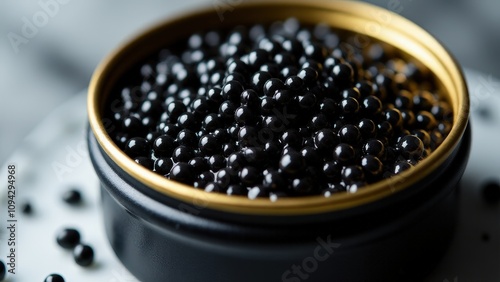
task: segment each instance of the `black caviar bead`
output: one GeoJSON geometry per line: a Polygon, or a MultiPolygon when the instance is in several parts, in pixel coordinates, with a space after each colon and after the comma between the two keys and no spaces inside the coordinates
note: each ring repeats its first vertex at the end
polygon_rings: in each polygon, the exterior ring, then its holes
{"type": "Polygon", "coordinates": [[[356,88],[349,88],[342,90],[340,94],[342,98],[346,99],[349,98],[353,98],[357,100],[360,99],[361,95],[358,89],[356,88]]]}
{"type": "Polygon", "coordinates": [[[152,145],[153,152],[156,157],[167,157],[171,155],[175,146],[175,139],[168,135],[162,135],[158,137],[153,141],[153,147],[152,145]]]}
{"type": "Polygon", "coordinates": [[[61,275],[53,273],[53,274],[48,275],[44,280],[44,282],[65,282],[64,278],[61,275]]]}
{"type": "Polygon", "coordinates": [[[419,159],[422,155],[424,150],[424,146],[422,141],[417,137],[412,135],[408,135],[403,137],[402,137],[398,144],[398,148],[403,156],[407,159],[419,159]]]}
{"type": "Polygon", "coordinates": [[[357,165],[355,165],[345,166],[341,173],[342,177],[342,180],[346,183],[347,183],[351,184],[356,182],[363,181],[365,177],[364,174],[362,167],[357,165]]]}
{"type": "Polygon", "coordinates": [[[400,111],[399,110],[394,108],[395,109],[390,109],[386,110],[385,114],[386,120],[387,121],[391,124],[392,127],[398,129],[402,128],[403,124],[403,119],[400,111]]]}
{"type": "Polygon", "coordinates": [[[144,138],[139,137],[135,137],[131,139],[130,138],[125,147],[125,153],[132,158],[134,158],[144,156],[149,156],[150,151],[151,149],[148,141],[144,138]]]}
{"type": "Polygon", "coordinates": [[[417,129],[417,130],[412,131],[412,134],[419,138],[422,142],[425,148],[429,146],[431,142],[431,138],[430,134],[426,131],[421,129],[417,129]]]}
{"type": "Polygon", "coordinates": [[[186,162],[193,158],[194,156],[194,150],[195,149],[182,145],[177,147],[173,150],[172,157],[172,158],[174,162],[186,162]]]}
{"type": "Polygon", "coordinates": [[[131,116],[124,118],[124,119],[122,123],[122,127],[124,131],[130,134],[133,134],[137,136],[145,136],[146,134],[146,129],[139,118],[135,116],[131,116]]]}
{"type": "Polygon", "coordinates": [[[363,99],[362,104],[363,113],[368,117],[373,117],[380,113],[382,110],[382,103],[379,98],[378,98],[374,96],[368,96],[363,99]]]}
{"type": "Polygon", "coordinates": [[[263,184],[265,188],[272,190],[282,190],[286,188],[288,184],[286,178],[276,170],[270,170],[269,172],[264,175],[263,184]]]}
{"type": "Polygon", "coordinates": [[[352,67],[348,64],[344,63],[340,63],[340,64],[335,65],[332,69],[331,75],[335,82],[340,86],[344,87],[348,87],[352,85],[354,81],[354,72],[352,67]]]}
{"type": "Polygon", "coordinates": [[[330,152],[332,151],[334,147],[338,145],[340,141],[339,137],[330,129],[322,129],[315,133],[314,142],[316,148],[321,151],[326,151],[330,150],[330,152]]]}
{"type": "Polygon", "coordinates": [[[238,132],[238,139],[239,145],[243,147],[252,146],[259,146],[258,141],[257,136],[258,138],[258,133],[256,128],[251,126],[242,126],[238,132]]]}
{"type": "Polygon", "coordinates": [[[358,128],[360,132],[362,137],[366,139],[366,138],[370,138],[375,136],[377,131],[377,128],[373,120],[364,118],[365,119],[361,119],[358,124],[358,128]]]}
{"type": "Polygon", "coordinates": [[[370,139],[363,145],[362,149],[363,153],[368,155],[372,155],[379,158],[383,157],[385,153],[385,147],[383,143],[380,140],[376,139],[370,139]]]}
{"type": "Polygon", "coordinates": [[[260,108],[261,102],[259,95],[256,91],[249,89],[245,89],[241,94],[241,104],[246,106],[250,109],[251,109],[255,110],[260,108]]]}
{"type": "Polygon", "coordinates": [[[415,123],[416,123],[416,119],[415,115],[412,111],[408,110],[405,110],[401,111],[401,116],[403,120],[403,124],[407,127],[411,128],[414,127],[415,123]]]}
{"type": "Polygon", "coordinates": [[[30,202],[25,202],[21,204],[21,210],[23,214],[28,215],[32,214],[33,212],[33,208],[30,202]]]}
{"type": "Polygon", "coordinates": [[[225,143],[230,141],[231,137],[227,130],[222,128],[218,128],[220,129],[215,129],[212,133],[212,135],[216,138],[217,142],[222,143],[220,144],[225,143]]]}
{"type": "Polygon", "coordinates": [[[373,84],[369,81],[358,81],[360,82],[356,82],[354,86],[355,87],[357,88],[361,96],[362,97],[366,97],[370,96],[374,94],[373,88],[373,84]]]}
{"type": "Polygon", "coordinates": [[[361,158],[361,166],[365,172],[366,172],[371,175],[378,175],[382,173],[383,171],[383,163],[375,156],[371,155],[367,155],[361,158]]]}
{"type": "Polygon", "coordinates": [[[194,114],[198,117],[202,117],[206,116],[209,112],[211,107],[210,108],[210,103],[207,99],[206,97],[199,97],[195,99],[192,102],[190,107],[193,114],[194,114]]]}
{"type": "Polygon", "coordinates": [[[80,234],[76,229],[70,228],[65,228],[58,232],[56,239],[58,245],[65,249],[71,249],[73,248],[80,243],[80,238],[81,238],[80,234]]]}
{"type": "Polygon", "coordinates": [[[355,155],[355,151],[353,147],[351,145],[344,143],[340,143],[334,148],[333,152],[333,156],[336,161],[342,164],[352,163],[351,162],[355,160],[354,159],[355,155]]]}
{"type": "Polygon", "coordinates": [[[299,148],[302,144],[302,137],[298,131],[294,129],[288,129],[282,133],[280,140],[284,147],[289,146],[293,148],[299,148]]]}
{"type": "Polygon", "coordinates": [[[235,110],[234,117],[235,121],[242,125],[250,125],[254,124],[258,120],[258,116],[256,112],[251,109],[247,106],[240,106],[235,110]]]}
{"type": "Polygon", "coordinates": [[[263,97],[260,103],[260,110],[262,115],[265,116],[269,115],[275,111],[276,110],[275,105],[273,98],[269,97],[263,97]]]}
{"type": "Polygon", "coordinates": [[[234,184],[233,185],[229,185],[226,190],[226,194],[230,196],[234,196],[238,195],[239,196],[246,195],[248,192],[248,190],[244,187],[240,185],[234,184]]]}
{"type": "Polygon", "coordinates": [[[76,189],[71,189],[63,193],[62,197],[63,201],[69,204],[74,205],[81,203],[82,199],[82,196],[80,191],[76,189]]]}
{"type": "Polygon", "coordinates": [[[223,187],[218,183],[214,182],[207,183],[204,189],[205,192],[215,192],[219,193],[224,191],[223,187]]]}
{"type": "Polygon", "coordinates": [[[296,63],[296,57],[291,54],[283,52],[281,52],[274,55],[274,61],[279,67],[283,67],[293,65],[296,63]]]}
{"type": "Polygon", "coordinates": [[[338,133],[341,142],[353,145],[356,145],[359,141],[361,137],[361,133],[358,127],[354,125],[348,124],[340,128],[340,129],[338,133]]]}
{"type": "Polygon", "coordinates": [[[285,85],[289,90],[294,91],[300,91],[302,88],[304,84],[304,81],[298,76],[289,76],[285,81],[285,85]]]}
{"type": "Polygon", "coordinates": [[[235,144],[231,143],[227,143],[222,146],[223,155],[227,157],[238,150],[238,148],[235,144]]]}
{"type": "Polygon", "coordinates": [[[313,131],[317,131],[322,129],[328,126],[328,122],[329,123],[327,118],[324,114],[320,113],[321,114],[314,115],[311,119],[309,123],[309,125],[313,131]]]}
{"type": "Polygon", "coordinates": [[[306,163],[306,164],[311,165],[317,165],[321,159],[320,155],[319,154],[316,150],[316,149],[310,146],[304,146],[301,150],[300,152],[306,163]]]}
{"type": "Polygon", "coordinates": [[[268,194],[266,190],[263,186],[256,186],[254,187],[253,187],[248,190],[247,197],[252,200],[257,198],[260,197],[266,197],[268,194]]]}
{"type": "Polygon", "coordinates": [[[273,55],[281,51],[282,50],[281,46],[282,45],[277,42],[269,38],[265,37],[263,38],[261,38],[258,43],[258,48],[267,51],[268,53],[273,55]]]}
{"type": "Polygon", "coordinates": [[[159,174],[164,176],[169,173],[173,165],[173,163],[171,159],[169,158],[158,158],[154,163],[154,171],[159,174]]]}
{"type": "Polygon", "coordinates": [[[293,193],[295,193],[301,195],[305,195],[310,193],[313,189],[314,185],[314,181],[309,177],[305,177],[301,178],[297,178],[292,180],[292,186],[291,186],[293,193]]]}
{"type": "Polygon", "coordinates": [[[237,177],[237,173],[234,169],[230,168],[221,168],[216,174],[215,179],[215,183],[219,185],[223,188],[227,187],[227,186],[236,181],[237,177]]]}
{"type": "Polygon", "coordinates": [[[162,130],[163,133],[171,137],[176,138],[178,133],[180,130],[180,128],[176,125],[172,124],[168,124],[164,126],[162,130]]]}
{"type": "Polygon", "coordinates": [[[200,150],[205,156],[209,156],[220,152],[221,148],[221,144],[218,141],[213,135],[208,134],[203,136],[199,139],[199,144],[198,146],[200,150]]]}
{"type": "Polygon", "coordinates": [[[341,112],[345,115],[350,116],[356,114],[359,110],[359,102],[354,98],[350,97],[340,101],[339,105],[341,112]]]}
{"type": "Polygon", "coordinates": [[[303,158],[300,154],[300,153],[293,151],[289,151],[289,152],[283,155],[279,163],[279,168],[285,173],[289,175],[294,175],[298,173],[303,169],[304,169],[305,163],[303,158]]]}
{"type": "Polygon", "coordinates": [[[180,115],[177,121],[177,125],[178,124],[180,128],[193,130],[197,130],[199,126],[200,123],[193,113],[184,113],[180,115]]]}
{"type": "Polygon", "coordinates": [[[297,58],[302,55],[302,54],[304,50],[302,44],[298,41],[294,39],[286,39],[281,43],[282,49],[292,54],[297,58]]]}
{"type": "Polygon", "coordinates": [[[235,80],[226,83],[222,88],[222,94],[224,98],[224,99],[228,100],[232,102],[238,102],[240,98],[241,93],[244,89],[241,83],[235,80]]]}
{"type": "Polygon", "coordinates": [[[258,71],[252,76],[251,81],[251,86],[255,91],[262,92],[265,84],[268,80],[272,78],[272,75],[268,72],[262,71],[258,71]]]}
{"type": "Polygon", "coordinates": [[[435,105],[437,101],[436,100],[434,96],[430,92],[426,91],[422,91],[413,96],[413,104],[415,109],[420,110],[426,111],[430,111],[433,105],[435,105]]]}
{"type": "MultiPolygon", "coordinates": [[[[175,142],[181,146],[185,146],[189,148],[196,148],[198,144],[198,137],[197,137],[195,132],[191,130],[187,129],[182,129],[177,135],[177,137],[173,143],[166,144],[167,149],[168,149],[172,150],[175,145],[175,142]]],[[[171,140],[167,141],[170,142],[171,140]]],[[[165,140],[167,139],[166,137],[165,140]]]]}
{"type": "Polygon", "coordinates": [[[268,63],[263,65],[258,69],[261,71],[263,71],[269,73],[272,77],[276,78],[280,76],[280,69],[278,65],[274,63],[268,63]]]}
{"type": "Polygon", "coordinates": [[[73,256],[76,263],[81,266],[85,267],[89,266],[93,263],[94,257],[94,252],[92,248],[88,245],[83,244],[79,244],[73,248],[73,256]]]}
{"type": "Polygon", "coordinates": [[[270,61],[271,59],[269,52],[263,49],[256,49],[251,51],[248,55],[248,65],[254,68],[259,68],[264,64],[270,61]]]}
{"type": "Polygon", "coordinates": [[[154,160],[149,157],[138,157],[134,159],[135,162],[140,165],[150,170],[153,170],[154,168],[154,160]]]}
{"type": "Polygon", "coordinates": [[[208,161],[210,167],[212,171],[217,171],[225,167],[226,165],[226,160],[224,156],[220,155],[214,155],[210,157],[208,161]]]}
{"type": "Polygon", "coordinates": [[[317,71],[314,68],[310,67],[305,67],[300,70],[297,76],[301,79],[305,85],[312,85],[317,82],[318,76],[319,76],[317,71]]]}
{"type": "Polygon", "coordinates": [[[203,157],[196,157],[192,159],[187,163],[191,166],[191,167],[194,173],[199,174],[207,170],[208,169],[208,165],[206,161],[203,157]]]}
{"type": "Polygon", "coordinates": [[[246,77],[243,75],[239,73],[231,73],[224,78],[223,83],[224,85],[232,81],[235,81],[241,83],[239,84],[244,84],[246,81],[246,77]]]}
{"type": "Polygon", "coordinates": [[[324,98],[326,99],[323,99],[319,106],[320,112],[324,115],[329,118],[334,118],[337,112],[337,105],[335,101],[333,99],[329,98],[324,98]]]}
{"type": "Polygon", "coordinates": [[[412,166],[411,164],[406,161],[398,161],[394,166],[393,172],[394,174],[398,174],[411,168],[412,166]]]}
{"type": "Polygon", "coordinates": [[[212,172],[208,171],[205,171],[198,175],[197,179],[194,184],[195,188],[197,188],[204,189],[209,182],[213,182],[214,180],[214,175],[212,172]]]}
{"type": "Polygon", "coordinates": [[[234,169],[235,170],[239,170],[244,166],[248,163],[247,162],[245,158],[241,152],[236,152],[229,155],[227,161],[227,166],[234,169]]]}
{"type": "Polygon", "coordinates": [[[237,107],[231,102],[229,101],[224,101],[221,105],[219,109],[219,113],[221,116],[223,118],[227,120],[233,120],[234,118],[235,112],[237,107]]]}
{"type": "Polygon", "coordinates": [[[255,165],[253,166],[262,167],[267,157],[267,156],[264,152],[264,150],[260,147],[247,147],[249,148],[245,148],[242,152],[245,159],[250,165],[255,165]]]}
{"type": "Polygon", "coordinates": [[[340,177],[340,173],[342,168],[343,167],[336,162],[330,161],[332,162],[325,162],[322,169],[324,174],[327,178],[332,180],[337,178],[340,177]]]}
{"type": "Polygon", "coordinates": [[[411,110],[413,107],[413,96],[409,91],[405,90],[401,90],[396,97],[394,101],[394,105],[400,110],[405,109],[411,110]]]}
{"type": "MultiPolygon", "coordinates": [[[[177,162],[172,168],[169,175],[169,178],[175,181],[181,182],[187,184],[191,184],[194,182],[194,178],[195,174],[194,174],[193,170],[189,164],[185,162],[177,162]]],[[[189,161],[190,157],[189,159],[186,161],[189,161]]]]}
{"type": "Polygon", "coordinates": [[[208,132],[212,132],[218,128],[220,128],[223,126],[223,122],[222,118],[218,115],[214,113],[210,113],[212,114],[208,114],[204,119],[202,123],[202,128],[208,132]]]}
{"type": "Polygon", "coordinates": [[[247,187],[250,186],[256,185],[262,181],[262,173],[257,168],[249,166],[246,166],[241,169],[240,173],[240,177],[242,184],[246,185],[247,187]]]}
{"type": "Polygon", "coordinates": [[[416,126],[421,129],[430,130],[436,127],[437,126],[437,122],[435,118],[430,112],[426,111],[419,111],[415,117],[416,121],[416,126]]]}
{"type": "Polygon", "coordinates": [[[282,105],[286,105],[292,100],[294,96],[292,92],[288,90],[278,90],[274,93],[273,98],[273,99],[277,104],[282,105]]]}
{"type": "Polygon", "coordinates": [[[280,153],[283,148],[283,145],[277,141],[269,141],[265,143],[263,147],[263,151],[268,158],[268,159],[273,160],[274,160],[280,156],[280,153]]]}
{"type": "Polygon", "coordinates": [[[315,107],[317,100],[317,99],[316,95],[310,92],[306,92],[303,96],[297,96],[299,107],[300,105],[300,108],[306,111],[310,111],[311,110],[315,107]]]}
{"type": "Polygon", "coordinates": [[[285,89],[285,85],[280,79],[276,78],[272,78],[268,80],[267,80],[264,85],[263,90],[264,95],[268,96],[269,97],[273,97],[276,91],[279,90],[285,89]]]}
{"type": "Polygon", "coordinates": [[[237,140],[238,139],[238,135],[240,128],[240,127],[236,122],[229,127],[228,132],[230,136],[233,140],[237,140]]]}
{"type": "Polygon", "coordinates": [[[387,138],[392,137],[392,136],[394,132],[392,125],[388,122],[387,121],[383,121],[377,125],[378,131],[377,130],[377,135],[380,137],[385,137],[387,138]]]}
{"type": "Polygon", "coordinates": [[[318,43],[314,42],[306,42],[308,43],[303,43],[304,47],[304,53],[307,58],[312,59],[318,61],[322,61],[327,57],[328,53],[326,47],[318,43]]]}

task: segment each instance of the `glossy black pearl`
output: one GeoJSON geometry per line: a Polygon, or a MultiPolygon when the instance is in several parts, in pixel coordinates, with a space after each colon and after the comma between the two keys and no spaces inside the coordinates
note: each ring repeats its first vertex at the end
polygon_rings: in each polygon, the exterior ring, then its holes
{"type": "Polygon", "coordinates": [[[294,129],[288,129],[281,135],[280,140],[284,147],[285,146],[289,146],[293,148],[299,148],[302,144],[302,137],[298,131],[294,129]]]}
{"type": "Polygon", "coordinates": [[[194,178],[195,174],[194,174],[193,170],[189,164],[185,162],[177,162],[172,168],[168,177],[172,180],[180,182],[187,184],[191,184],[194,182],[194,178]]]}
{"type": "Polygon", "coordinates": [[[186,146],[181,145],[181,146],[176,147],[173,152],[172,157],[173,161],[178,162],[186,162],[193,158],[194,157],[194,153],[193,149],[186,146]]]}
{"type": "Polygon", "coordinates": [[[202,136],[199,140],[199,142],[198,146],[201,152],[202,153],[207,156],[212,155],[219,152],[221,149],[221,145],[216,138],[212,135],[207,134],[207,135],[202,136]]]}
{"type": "Polygon", "coordinates": [[[150,170],[153,170],[154,166],[154,160],[149,157],[138,157],[134,159],[135,162],[140,165],[150,170]]]}
{"type": "Polygon", "coordinates": [[[318,73],[314,68],[310,67],[305,67],[300,70],[297,76],[302,79],[303,83],[306,85],[312,85],[317,82],[318,78],[318,73]]]}
{"type": "Polygon", "coordinates": [[[276,78],[272,78],[268,80],[267,80],[264,85],[263,90],[264,95],[265,95],[269,97],[273,97],[276,91],[279,90],[285,89],[285,85],[284,84],[280,79],[276,78]]]}
{"type": "Polygon", "coordinates": [[[304,84],[304,81],[298,76],[289,76],[285,81],[285,85],[289,90],[294,91],[300,91],[302,88],[304,84]]]}
{"type": "Polygon", "coordinates": [[[355,152],[354,148],[350,145],[345,143],[340,143],[335,147],[333,151],[333,155],[334,159],[340,163],[345,164],[349,163],[353,161],[355,156],[355,152]]]}
{"type": "Polygon", "coordinates": [[[124,150],[126,154],[133,158],[144,156],[149,156],[151,149],[151,148],[148,141],[144,138],[138,137],[134,137],[129,140],[126,145],[124,150]]]}
{"type": "Polygon", "coordinates": [[[370,139],[363,145],[362,149],[363,153],[368,155],[372,155],[376,157],[381,158],[384,156],[385,152],[385,147],[383,143],[380,140],[376,139],[370,139]]]}
{"type": "Polygon", "coordinates": [[[412,166],[411,164],[406,161],[399,161],[394,165],[393,172],[394,174],[398,174],[411,168],[412,166]]]}
{"type": "Polygon", "coordinates": [[[354,73],[353,69],[350,64],[341,63],[336,65],[332,68],[332,70],[331,74],[335,82],[339,85],[346,87],[351,86],[353,83],[354,77],[354,73]]]}
{"type": "Polygon", "coordinates": [[[194,131],[197,130],[200,124],[199,120],[195,117],[193,113],[184,113],[180,115],[177,121],[177,123],[180,128],[192,130],[194,131]]]}
{"type": "Polygon", "coordinates": [[[235,112],[237,107],[232,102],[228,101],[224,101],[220,106],[219,111],[220,116],[226,120],[232,120],[234,117],[235,112]]]}
{"type": "Polygon", "coordinates": [[[288,184],[286,178],[276,170],[271,170],[264,174],[264,176],[263,183],[264,187],[269,189],[272,190],[279,190],[284,189],[286,188],[288,184]]]}
{"type": "Polygon", "coordinates": [[[386,121],[390,123],[392,127],[398,129],[402,128],[403,124],[403,119],[401,113],[398,109],[392,108],[394,109],[389,109],[385,111],[385,115],[386,121]]]}
{"type": "Polygon", "coordinates": [[[208,163],[212,171],[217,171],[225,167],[226,165],[226,159],[224,156],[220,155],[213,155],[208,159],[208,163]]]}
{"type": "Polygon", "coordinates": [[[171,159],[169,158],[158,158],[154,163],[154,171],[159,174],[161,175],[165,175],[169,173],[173,165],[173,163],[171,159]]]}
{"type": "Polygon", "coordinates": [[[371,155],[367,155],[361,158],[361,166],[365,172],[366,172],[371,175],[378,175],[382,173],[383,171],[383,163],[375,156],[371,155]]]}
{"type": "Polygon", "coordinates": [[[175,140],[171,137],[168,135],[161,135],[154,140],[152,146],[153,152],[156,157],[169,157],[172,153],[172,152],[175,147],[175,140]]]}
{"type": "Polygon", "coordinates": [[[247,125],[251,125],[255,123],[257,121],[258,117],[256,112],[251,109],[247,106],[240,106],[235,110],[234,117],[235,121],[239,123],[240,124],[247,125]]]}
{"type": "Polygon", "coordinates": [[[403,137],[402,137],[398,144],[398,148],[403,156],[407,159],[417,159],[421,157],[424,150],[424,146],[422,141],[417,137],[412,135],[408,135],[403,137]]]}
{"type": "Polygon", "coordinates": [[[296,194],[302,195],[309,194],[313,189],[314,185],[314,181],[309,177],[306,177],[302,178],[297,178],[292,180],[292,186],[291,186],[293,193],[298,193],[296,194]]]}
{"type": "Polygon", "coordinates": [[[321,129],[315,134],[314,141],[315,146],[318,150],[323,151],[332,151],[334,147],[340,143],[340,140],[338,136],[330,129],[321,129]]]}
{"type": "Polygon", "coordinates": [[[53,273],[53,274],[48,275],[45,279],[44,282],[65,282],[64,278],[61,275],[53,273]]]}
{"type": "Polygon", "coordinates": [[[233,80],[226,83],[222,88],[222,94],[223,98],[232,102],[238,102],[240,98],[241,93],[244,89],[241,83],[237,81],[233,80]]]}
{"type": "Polygon", "coordinates": [[[65,249],[72,249],[77,245],[80,243],[80,238],[81,238],[80,234],[76,229],[70,228],[65,228],[58,232],[57,236],[56,237],[56,241],[58,245],[65,249]]]}
{"type": "Polygon", "coordinates": [[[279,163],[279,168],[285,173],[289,175],[294,175],[300,172],[304,167],[305,163],[303,157],[298,152],[294,151],[289,151],[289,152],[283,155],[279,163]]]}
{"type": "Polygon", "coordinates": [[[382,103],[378,97],[374,96],[368,96],[363,99],[362,104],[363,113],[368,117],[373,117],[377,114],[379,114],[382,110],[382,103]]]}
{"type": "Polygon", "coordinates": [[[240,178],[242,183],[247,186],[251,186],[256,185],[261,182],[262,178],[262,173],[257,168],[248,166],[247,167],[243,167],[243,168],[240,172],[240,178]]]}
{"type": "Polygon", "coordinates": [[[286,105],[293,99],[294,95],[290,90],[278,90],[274,93],[273,98],[273,99],[277,104],[282,105],[286,105]]]}
{"type": "Polygon", "coordinates": [[[375,122],[374,124],[373,120],[364,118],[359,121],[358,126],[360,132],[362,137],[365,138],[370,138],[375,136],[377,128],[375,122]]]}
{"type": "Polygon", "coordinates": [[[362,167],[357,165],[355,165],[345,166],[341,173],[342,179],[345,183],[354,183],[359,181],[363,181],[365,177],[364,174],[362,167]]]}
{"type": "Polygon", "coordinates": [[[82,200],[82,196],[80,191],[76,189],[71,189],[63,193],[62,197],[63,201],[69,204],[74,205],[80,204],[82,200]]]}
{"type": "Polygon", "coordinates": [[[92,248],[88,245],[83,244],[79,244],[73,248],[73,257],[76,263],[81,266],[85,267],[89,266],[93,263],[94,257],[94,252],[92,248]]]}
{"type": "Polygon", "coordinates": [[[359,141],[361,137],[361,133],[358,127],[354,125],[348,124],[339,129],[338,135],[341,142],[353,145],[356,145],[359,141]]]}
{"type": "Polygon", "coordinates": [[[427,130],[431,130],[437,126],[437,122],[435,118],[430,112],[426,111],[419,111],[415,117],[416,119],[416,126],[419,128],[427,130]]]}
{"type": "Polygon", "coordinates": [[[348,116],[356,114],[359,110],[359,102],[354,98],[350,97],[340,101],[339,106],[340,109],[343,114],[348,116]]]}

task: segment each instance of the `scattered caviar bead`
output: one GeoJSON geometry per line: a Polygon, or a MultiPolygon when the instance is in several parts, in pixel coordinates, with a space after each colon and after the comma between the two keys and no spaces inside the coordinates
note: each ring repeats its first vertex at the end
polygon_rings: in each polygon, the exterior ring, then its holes
{"type": "Polygon", "coordinates": [[[78,245],[80,241],[80,234],[76,229],[70,228],[65,228],[58,232],[56,239],[58,245],[65,249],[71,249],[78,245]]]}
{"type": "Polygon", "coordinates": [[[388,50],[384,43],[372,42],[361,50],[347,50],[342,43],[353,40],[352,36],[337,32],[325,24],[303,27],[297,19],[292,18],[266,25],[259,24],[222,31],[209,30],[195,33],[179,45],[183,50],[165,50],[133,70],[137,75],[115,92],[118,103],[111,105],[105,115],[117,125],[115,130],[108,132],[117,145],[136,162],[164,177],[191,185],[199,189],[231,195],[244,195],[251,199],[264,196],[272,202],[286,196],[321,195],[329,197],[336,193],[357,191],[365,186],[398,173],[416,164],[443,143],[453,126],[453,109],[441,96],[429,72],[414,62],[402,59],[399,51],[388,50]]]}
{"type": "Polygon", "coordinates": [[[29,202],[25,202],[21,204],[21,210],[23,214],[28,215],[29,215],[33,213],[33,209],[31,203],[29,202]]]}
{"type": "Polygon", "coordinates": [[[6,269],[5,265],[3,261],[0,261],[0,281],[3,281],[6,275],[6,269]]]}
{"type": "Polygon", "coordinates": [[[82,199],[82,196],[80,191],[76,189],[71,189],[63,193],[62,197],[63,201],[69,204],[71,204],[73,205],[81,203],[82,199]]]}
{"type": "Polygon", "coordinates": [[[94,257],[94,252],[92,248],[88,245],[83,244],[79,244],[74,247],[73,252],[73,257],[76,263],[81,266],[85,267],[89,266],[93,263],[94,257]]]}
{"type": "Polygon", "coordinates": [[[485,202],[489,204],[494,205],[498,204],[500,201],[500,184],[496,181],[488,181],[482,185],[482,195],[485,202]]]}
{"type": "Polygon", "coordinates": [[[57,274],[52,274],[48,275],[45,279],[44,282],[63,282],[65,281],[63,277],[61,275],[57,274]]]}

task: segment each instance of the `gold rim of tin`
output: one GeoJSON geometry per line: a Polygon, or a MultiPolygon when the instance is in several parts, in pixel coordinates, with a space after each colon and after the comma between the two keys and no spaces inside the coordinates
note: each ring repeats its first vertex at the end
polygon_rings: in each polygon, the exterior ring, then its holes
{"type": "Polygon", "coordinates": [[[90,84],[88,98],[88,111],[90,126],[98,142],[104,151],[117,165],[134,178],[152,189],[178,200],[205,208],[235,213],[259,215],[303,215],[336,211],[351,208],[375,201],[407,188],[427,176],[444,162],[458,145],[467,125],[469,113],[469,100],[465,81],[462,73],[456,62],[438,41],[418,26],[396,14],[370,4],[350,1],[296,1],[274,0],[241,3],[232,10],[221,11],[222,7],[214,7],[192,13],[163,22],[147,30],[124,45],[104,60],[96,70],[90,84]],[[248,24],[255,23],[256,19],[265,22],[284,19],[290,16],[296,17],[302,22],[311,23],[324,22],[336,28],[371,37],[391,45],[417,59],[435,74],[453,108],[454,122],[451,131],[443,143],[429,156],[414,167],[394,177],[370,185],[353,193],[346,192],[337,194],[331,197],[317,196],[310,196],[294,198],[282,198],[272,203],[268,198],[251,200],[243,196],[228,196],[223,194],[211,193],[169,180],[137,164],[120,150],[110,138],[105,129],[101,116],[104,104],[114,84],[131,66],[144,59],[153,52],[178,40],[182,37],[202,29],[230,27],[239,24],[248,24]]]}

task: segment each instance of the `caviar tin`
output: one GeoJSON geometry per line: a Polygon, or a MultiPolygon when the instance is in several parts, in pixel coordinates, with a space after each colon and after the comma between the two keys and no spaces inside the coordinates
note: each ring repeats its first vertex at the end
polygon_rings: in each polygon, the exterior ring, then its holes
{"type": "Polygon", "coordinates": [[[470,131],[468,127],[469,103],[465,81],[457,63],[436,39],[414,24],[391,12],[368,4],[348,1],[275,1],[243,2],[233,9],[223,12],[212,8],[194,12],[163,22],[139,35],[110,55],[97,69],[90,84],[88,99],[89,130],[88,143],[91,160],[101,182],[102,210],[108,239],[117,256],[128,270],[142,281],[282,281],[286,282],[317,281],[418,281],[423,279],[437,263],[444,252],[453,233],[456,211],[456,190],[468,159],[470,143],[470,131]],[[341,193],[330,197],[316,196],[284,198],[272,203],[268,198],[251,200],[246,197],[211,193],[169,180],[137,164],[123,153],[108,135],[110,124],[103,116],[110,92],[127,70],[149,57],[153,53],[200,29],[219,29],[244,24],[282,20],[292,16],[305,23],[323,22],[333,27],[360,35],[360,39],[372,38],[387,43],[408,56],[417,59],[436,76],[440,88],[453,110],[454,122],[450,133],[439,147],[416,166],[396,176],[370,185],[353,193],[341,193]]]}

